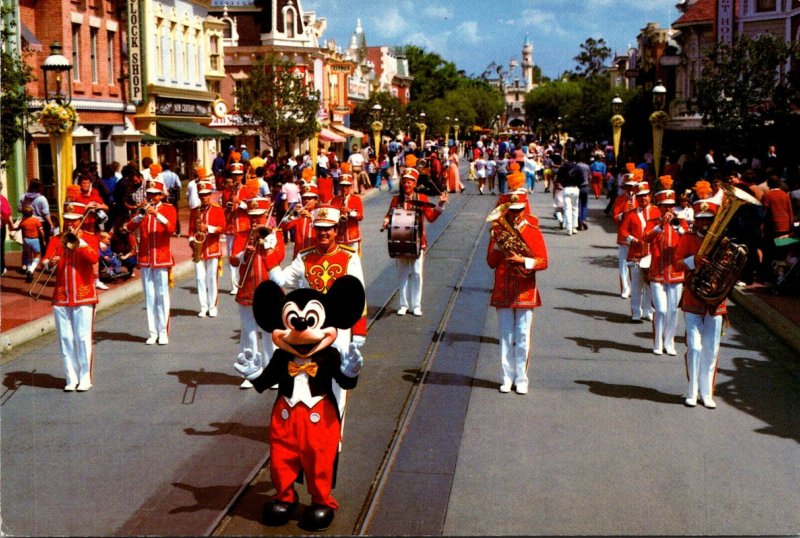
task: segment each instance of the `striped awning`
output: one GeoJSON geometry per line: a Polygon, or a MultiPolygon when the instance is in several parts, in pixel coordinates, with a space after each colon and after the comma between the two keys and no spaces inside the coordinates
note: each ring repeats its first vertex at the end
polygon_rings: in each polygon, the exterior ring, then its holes
{"type": "Polygon", "coordinates": [[[363,138],[365,135],[361,132],[340,124],[332,124],[331,127],[335,130],[347,136],[351,136],[359,138],[363,138]]]}
{"type": "Polygon", "coordinates": [[[326,128],[322,128],[319,133],[319,138],[326,141],[330,142],[339,143],[343,143],[347,140],[342,136],[336,133],[331,130],[326,128]]]}

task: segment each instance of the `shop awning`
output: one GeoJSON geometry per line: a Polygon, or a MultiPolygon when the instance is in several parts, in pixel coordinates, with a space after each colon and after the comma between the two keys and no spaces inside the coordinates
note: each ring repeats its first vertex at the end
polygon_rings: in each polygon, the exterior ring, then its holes
{"type": "Polygon", "coordinates": [[[157,136],[168,139],[171,141],[186,141],[200,139],[206,139],[229,138],[228,134],[212,129],[200,124],[189,121],[171,120],[157,121],[157,136]]]}
{"type": "Polygon", "coordinates": [[[166,144],[171,141],[168,139],[142,132],[141,137],[140,143],[145,145],[162,144],[166,144]]]}
{"type": "Polygon", "coordinates": [[[365,135],[361,132],[350,128],[343,125],[336,124],[332,124],[331,127],[335,130],[347,136],[351,136],[359,138],[363,138],[365,135]]]}
{"type": "Polygon", "coordinates": [[[336,143],[343,143],[347,140],[343,137],[327,128],[322,128],[319,133],[319,138],[326,141],[336,143]]]}

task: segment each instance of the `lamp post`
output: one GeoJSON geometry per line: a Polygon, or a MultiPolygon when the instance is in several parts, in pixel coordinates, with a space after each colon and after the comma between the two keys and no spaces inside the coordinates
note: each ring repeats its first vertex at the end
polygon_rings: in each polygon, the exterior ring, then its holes
{"type": "Polygon", "coordinates": [[[39,120],[49,135],[51,152],[54,170],[54,180],[58,209],[59,230],[63,228],[63,208],[67,185],[72,183],[73,156],[72,131],[77,123],[78,118],[74,108],[71,104],[72,94],[72,82],[71,71],[73,67],[67,58],[62,55],[62,46],[56,41],[51,46],[51,53],[45,60],[41,67],[43,72],[45,104],[39,116],[39,120]],[[67,88],[66,95],[62,93],[63,80],[66,75],[67,81],[67,88]]]}
{"type": "Polygon", "coordinates": [[[500,115],[496,115],[495,118],[495,134],[496,136],[500,134],[501,120],[500,122],[501,118],[500,115]]]}
{"type": "Polygon", "coordinates": [[[652,91],[653,105],[654,111],[650,116],[649,120],[652,126],[653,140],[653,155],[655,170],[655,178],[659,178],[661,156],[664,130],[669,119],[668,113],[664,111],[666,104],[666,96],[667,90],[659,80],[652,91]]]}
{"type": "Polygon", "coordinates": [[[416,123],[416,127],[420,132],[420,149],[424,151],[424,145],[425,133],[428,126],[424,123],[426,116],[425,112],[421,112],[419,115],[419,122],[416,123]]]}
{"type": "Polygon", "coordinates": [[[383,124],[380,118],[382,108],[379,103],[375,103],[372,107],[372,114],[373,120],[371,124],[374,140],[374,152],[377,159],[379,155],[381,133],[383,129],[383,124]]]}
{"type": "Polygon", "coordinates": [[[445,147],[449,149],[449,136],[450,126],[451,120],[449,116],[445,116],[445,133],[444,131],[445,147]]]}
{"type": "MultiPolygon", "coordinates": [[[[322,127],[322,126],[319,120],[319,106],[314,118],[314,132],[310,143],[309,154],[312,170],[314,170],[313,178],[316,174],[317,161],[319,150],[319,133],[322,127]]],[[[312,100],[318,103],[318,100],[315,94],[308,97],[312,99],[312,100]]]]}
{"type": "Polygon", "coordinates": [[[458,145],[458,139],[459,127],[460,127],[459,123],[459,119],[456,117],[454,120],[454,136],[455,144],[458,145]]]}
{"type": "Polygon", "coordinates": [[[621,137],[621,128],[625,121],[622,115],[623,101],[616,93],[611,102],[612,112],[612,116],[611,121],[612,127],[614,154],[614,162],[616,166],[618,156],[621,137]]]}

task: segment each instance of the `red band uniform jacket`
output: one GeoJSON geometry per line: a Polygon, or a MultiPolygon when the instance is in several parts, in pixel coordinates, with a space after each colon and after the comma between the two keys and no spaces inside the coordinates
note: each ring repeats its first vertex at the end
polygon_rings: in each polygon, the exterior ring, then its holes
{"type": "Polygon", "coordinates": [[[224,213],[224,209],[219,204],[212,204],[206,208],[201,206],[190,211],[189,228],[189,235],[192,236],[198,231],[196,225],[199,211],[201,214],[201,222],[207,226],[206,236],[201,254],[201,259],[205,260],[222,257],[222,250],[220,244],[220,234],[225,231],[226,224],[224,213]]]}
{"type": "MultiPolygon", "coordinates": [[[[702,301],[686,284],[683,288],[680,306],[683,311],[700,315],[710,314],[714,316],[727,314],[726,301],[724,298],[719,305],[711,306],[702,301]]],[[[678,244],[675,254],[675,260],[674,267],[676,271],[685,271],[687,277],[690,270],[684,261],[688,257],[696,255],[699,250],[704,238],[699,236],[694,232],[690,232],[682,236],[678,244]]],[[[695,260],[696,266],[699,260],[695,260]]]]}
{"type": "Polygon", "coordinates": [[[79,245],[73,249],[67,249],[61,245],[61,235],[50,238],[43,259],[48,260],[55,256],[61,257],[55,269],[56,279],[52,302],[54,306],[73,307],[98,304],[93,265],[99,262],[99,253],[93,244],[82,239],[79,245]]]}
{"type": "Polygon", "coordinates": [[[522,266],[508,262],[504,253],[497,248],[494,237],[490,238],[487,253],[487,264],[495,270],[494,282],[490,302],[491,306],[502,308],[533,308],[541,306],[541,300],[536,283],[536,272],[548,268],[548,255],[544,240],[539,227],[538,219],[532,215],[526,215],[516,227],[522,239],[533,254],[534,264],[533,271],[522,271],[522,266]]]}
{"type": "Polygon", "coordinates": [[[173,204],[160,203],[156,206],[157,213],[153,215],[144,215],[140,220],[136,217],[126,224],[127,229],[132,232],[140,229],[138,252],[138,267],[163,268],[170,268],[175,264],[170,249],[170,238],[176,229],[177,213],[173,204]]]}
{"type": "MultiPolygon", "coordinates": [[[[669,224],[663,229],[663,224],[652,222],[645,234],[645,240],[649,245],[650,253],[652,257],[651,264],[648,270],[648,278],[650,282],[671,284],[684,282],[684,272],[676,269],[674,264],[677,259],[675,255],[677,247],[681,237],[685,232],[684,224],[679,225],[678,229],[669,224]]],[[[686,223],[683,219],[680,223],[686,223]]]]}
{"type": "Polygon", "coordinates": [[[635,201],[632,196],[628,196],[627,194],[620,194],[615,200],[612,210],[613,219],[617,224],[617,244],[622,245],[628,244],[621,230],[623,220],[628,212],[636,208],[635,201]]]}
{"type": "Polygon", "coordinates": [[[649,205],[641,210],[637,208],[627,212],[624,217],[618,232],[618,236],[621,234],[625,242],[629,244],[629,248],[627,261],[638,262],[643,257],[649,255],[649,245],[644,239],[644,234],[648,227],[651,226],[650,221],[659,221],[661,217],[660,212],[654,205],[649,205]],[[640,240],[635,243],[631,242],[632,237],[640,240]]]}
{"type": "Polygon", "coordinates": [[[421,213],[424,218],[420,219],[420,230],[418,230],[422,250],[427,249],[427,239],[425,229],[425,219],[429,222],[433,222],[442,214],[442,210],[439,206],[433,207],[416,206],[409,200],[416,200],[421,202],[430,203],[426,195],[418,193],[413,193],[411,199],[405,199],[401,204],[400,196],[394,196],[390,202],[389,211],[387,215],[391,218],[392,209],[398,207],[408,210],[415,210],[421,213]]]}
{"type": "Polygon", "coordinates": [[[361,198],[352,194],[345,196],[338,196],[332,200],[331,206],[340,210],[342,216],[347,216],[347,220],[344,227],[339,227],[336,239],[338,243],[350,243],[362,240],[359,223],[364,218],[363,209],[363,204],[361,198]],[[350,215],[351,211],[356,211],[355,217],[350,215]]]}
{"type": "Polygon", "coordinates": [[[252,305],[254,292],[260,283],[269,279],[269,270],[282,262],[285,255],[285,245],[282,233],[273,232],[276,238],[276,246],[269,252],[265,247],[263,241],[256,233],[255,248],[252,252],[245,249],[252,233],[248,231],[238,233],[234,239],[230,260],[233,267],[238,267],[239,287],[236,297],[236,302],[243,305],[252,305]]]}
{"type": "Polygon", "coordinates": [[[302,251],[315,245],[316,239],[311,217],[301,217],[281,226],[286,231],[295,230],[295,237],[292,260],[302,251]]]}

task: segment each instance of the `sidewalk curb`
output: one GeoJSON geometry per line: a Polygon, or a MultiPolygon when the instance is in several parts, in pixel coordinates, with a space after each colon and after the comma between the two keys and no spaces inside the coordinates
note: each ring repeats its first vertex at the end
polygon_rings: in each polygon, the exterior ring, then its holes
{"type": "MultiPolygon", "coordinates": [[[[55,330],[55,323],[52,314],[24,324],[8,331],[2,335],[0,355],[11,352],[15,347],[26,343],[36,338],[47,334],[55,330]]],[[[113,289],[100,294],[100,299],[95,311],[95,315],[114,306],[137,296],[143,296],[143,291],[140,279],[136,279],[113,289]]],[[[194,269],[192,260],[186,260],[176,264],[173,268],[173,277],[176,284],[193,274],[194,269]]]]}
{"type": "Polygon", "coordinates": [[[730,294],[730,298],[750,313],[762,323],[784,342],[787,346],[791,347],[794,351],[800,354],[800,333],[795,325],[784,316],[766,303],[758,298],[754,293],[743,291],[734,288],[730,294]]]}

